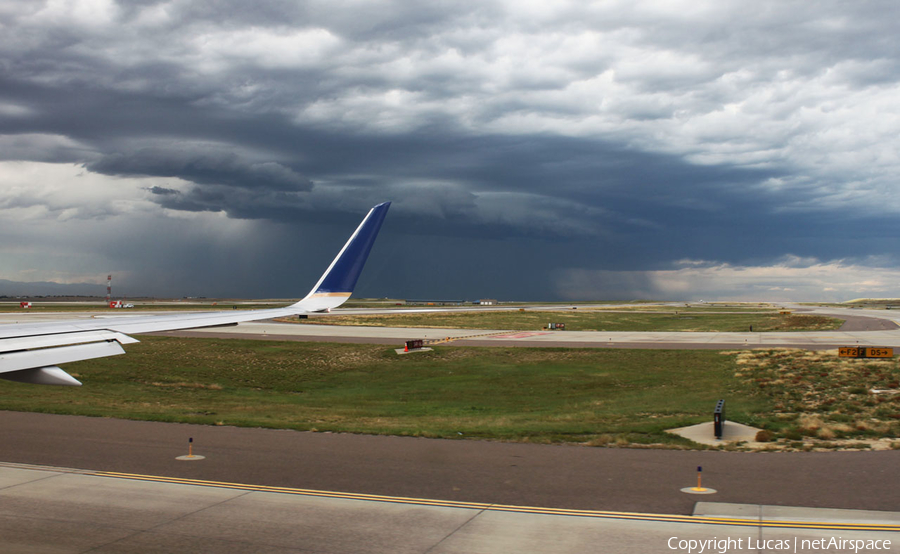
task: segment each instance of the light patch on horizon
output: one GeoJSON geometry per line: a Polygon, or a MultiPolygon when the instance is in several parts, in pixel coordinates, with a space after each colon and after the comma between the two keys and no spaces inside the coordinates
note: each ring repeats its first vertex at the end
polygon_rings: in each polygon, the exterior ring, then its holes
{"type": "MultiPolygon", "coordinates": [[[[139,179],[117,179],[90,172],[75,164],[58,164],[35,162],[7,162],[0,162],[0,180],[4,185],[0,191],[0,216],[5,221],[51,220],[64,221],[71,219],[94,220],[131,213],[142,210],[154,211],[154,205],[139,197],[131,184],[143,181],[139,179]]],[[[146,179],[155,183],[159,179],[146,179]]]]}
{"type": "Polygon", "coordinates": [[[248,246],[257,224],[231,220],[223,213],[170,211],[160,212],[157,204],[151,200],[154,189],[178,190],[170,187],[186,187],[187,183],[177,179],[118,177],[95,173],[75,164],[55,164],[35,162],[0,162],[0,180],[6,185],[0,189],[0,233],[5,239],[0,245],[0,249],[4,262],[0,272],[0,279],[21,282],[48,282],[62,284],[101,283],[109,272],[115,272],[132,283],[131,290],[136,293],[143,287],[152,288],[153,279],[166,279],[165,274],[179,272],[174,268],[164,269],[171,261],[189,259],[182,251],[211,250],[232,244],[242,249],[248,246]],[[169,254],[161,254],[159,249],[169,250],[169,254]]]}
{"type": "Polygon", "coordinates": [[[897,285],[900,280],[900,269],[875,267],[849,263],[839,260],[813,263],[806,266],[795,265],[796,260],[789,260],[785,263],[769,266],[736,266],[712,262],[694,261],[678,269],[647,271],[618,271],[569,269],[562,272],[562,277],[556,289],[560,296],[567,299],[650,299],[692,301],[702,299],[713,300],[768,301],[842,301],[858,297],[896,297],[897,285]]]}

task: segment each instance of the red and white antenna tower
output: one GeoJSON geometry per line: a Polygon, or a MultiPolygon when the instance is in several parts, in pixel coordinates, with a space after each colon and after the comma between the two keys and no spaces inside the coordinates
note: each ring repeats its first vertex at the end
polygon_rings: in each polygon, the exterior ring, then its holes
{"type": "Polygon", "coordinates": [[[111,274],[109,274],[107,280],[107,290],[106,301],[107,305],[109,305],[111,298],[111,274]]]}

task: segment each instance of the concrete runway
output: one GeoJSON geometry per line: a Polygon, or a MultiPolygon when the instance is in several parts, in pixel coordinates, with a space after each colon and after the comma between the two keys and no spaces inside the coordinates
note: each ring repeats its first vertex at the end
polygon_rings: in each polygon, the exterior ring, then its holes
{"type": "Polygon", "coordinates": [[[83,553],[206,552],[331,553],[490,554],[687,551],[691,542],[730,539],[731,543],[716,542],[722,552],[759,552],[782,548],[800,552],[822,551],[815,546],[832,540],[863,541],[853,545],[881,547],[881,551],[900,552],[900,513],[793,509],[711,503],[698,504],[697,516],[684,517],[543,510],[481,504],[434,503],[409,499],[366,499],[345,495],[323,495],[302,491],[157,479],[150,476],[123,476],[55,468],[0,465],[0,540],[6,553],[83,553]]]}

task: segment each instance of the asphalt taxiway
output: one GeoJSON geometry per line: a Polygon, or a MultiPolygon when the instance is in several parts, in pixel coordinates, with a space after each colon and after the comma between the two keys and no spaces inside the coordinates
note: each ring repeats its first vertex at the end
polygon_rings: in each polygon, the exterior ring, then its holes
{"type": "Polygon", "coordinates": [[[900,450],[845,452],[819,452],[759,453],[608,448],[322,433],[149,422],[17,412],[0,412],[0,461],[227,482],[469,502],[539,506],[553,508],[690,514],[697,499],[679,490],[696,482],[696,466],[704,468],[704,483],[718,490],[715,500],[723,502],[827,508],[900,511],[900,481],[894,478],[900,459],[900,450]],[[203,461],[187,462],[175,460],[188,452],[188,439],[193,438],[193,453],[205,456],[203,461]]]}

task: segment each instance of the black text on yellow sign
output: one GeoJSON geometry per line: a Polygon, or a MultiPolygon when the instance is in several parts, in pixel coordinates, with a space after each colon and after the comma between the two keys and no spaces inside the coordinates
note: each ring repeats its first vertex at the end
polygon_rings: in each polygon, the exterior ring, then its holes
{"type": "Polygon", "coordinates": [[[865,350],[865,348],[851,347],[839,347],[839,357],[860,357],[860,350],[865,350]]]}
{"type": "Polygon", "coordinates": [[[893,358],[893,348],[877,347],[841,347],[839,350],[839,357],[864,358],[893,358]]]}

